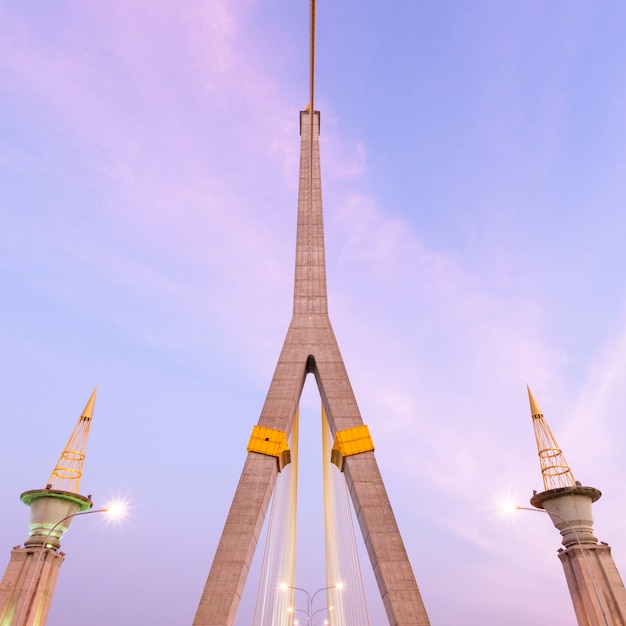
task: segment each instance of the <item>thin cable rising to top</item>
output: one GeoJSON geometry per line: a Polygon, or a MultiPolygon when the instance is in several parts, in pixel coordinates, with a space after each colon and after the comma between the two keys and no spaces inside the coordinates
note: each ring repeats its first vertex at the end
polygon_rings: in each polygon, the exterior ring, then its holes
{"type": "MultiPolygon", "coordinates": [[[[315,110],[314,105],[314,84],[315,54],[315,37],[316,15],[316,4],[315,0],[311,0],[310,5],[310,102],[312,114],[315,110]]],[[[311,127],[313,127],[313,117],[311,117],[311,127]]]]}

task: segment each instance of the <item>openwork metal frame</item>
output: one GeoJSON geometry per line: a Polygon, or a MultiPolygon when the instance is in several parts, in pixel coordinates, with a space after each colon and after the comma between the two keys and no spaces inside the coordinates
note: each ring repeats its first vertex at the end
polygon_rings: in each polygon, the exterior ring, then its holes
{"type": "Polygon", "coordinates": [[[93,414],[97,389],[96,388],[85,406],[71,435],[48,480],[48,488],[60,491],[78,493],[85,459],[88,440],[93,414]]]}

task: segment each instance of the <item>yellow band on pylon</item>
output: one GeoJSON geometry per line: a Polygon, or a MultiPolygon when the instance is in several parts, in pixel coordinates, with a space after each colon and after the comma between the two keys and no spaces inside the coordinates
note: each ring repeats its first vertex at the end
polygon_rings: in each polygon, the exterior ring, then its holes
{"type": "Polygon", "coordinates": [[[287,434],[284,432],[256,425],[252,428],[252,433],[247,448],[247,452],[254,452],[278,458],[279,471],[291,461],[289,448],[287,440],[287,434]]]}
{"type": "Polygon", "coordinates": [[[352,428],[337,432],[331,454],[331,460],[339,469],[343,471],[343,461],[344,457],[375,450],[374,445],[367,425],[360,425],[352,428]]]}

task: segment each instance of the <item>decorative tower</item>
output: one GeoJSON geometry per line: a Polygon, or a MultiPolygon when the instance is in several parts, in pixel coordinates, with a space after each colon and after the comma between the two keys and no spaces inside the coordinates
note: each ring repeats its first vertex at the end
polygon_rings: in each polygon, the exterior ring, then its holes
{"type": "Polygon", "coordinates": [[[545,490],[534,495],[530,502],[536,508],[545,510],[562,536],[563,548],[559,550],[559,557],[562,563],[579,626],[626,626],[626,590],[612,557],[609,545],[603,542],[599,543],[593,532],[592,504],[602,496],[597,488],[583,486],[574,476],[529,388],[528,389],[531,413],[545,490]]]}
{"type": "Polygon", "coordinates": [[[45,626],[59,571],[65,556],[59,551],[61,538],[76,515],[88,511],[93,506],[90,496],[86,497],[78,493],[96,395],[94,390],[44,489],[27,491],[21,495],[21,500],[30,507],[29,536],[22,547],[17,547],[12,550],[9,564],[0,585],[0,626],[45,626]]]}

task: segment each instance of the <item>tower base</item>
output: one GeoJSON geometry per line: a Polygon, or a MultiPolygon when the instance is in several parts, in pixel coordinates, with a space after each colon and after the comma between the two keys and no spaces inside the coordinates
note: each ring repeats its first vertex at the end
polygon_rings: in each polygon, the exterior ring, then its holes
{"type": "Polygon", "coordinates": [[[43,626],[46,622],[60,568],[64,560],[64,555],[51,549],[39,548],[14,548],[11,553],[10,561],[0,584],[0,625],[5,626],[43,626]]]}
{"type": "Polygon", "coordinates": [[[626,590],[612,557],[610,547],[604,543],[595,545],[573,545],[559,552],[559,557],[562,563],[579,626],[626,626],[626,590]]]}

